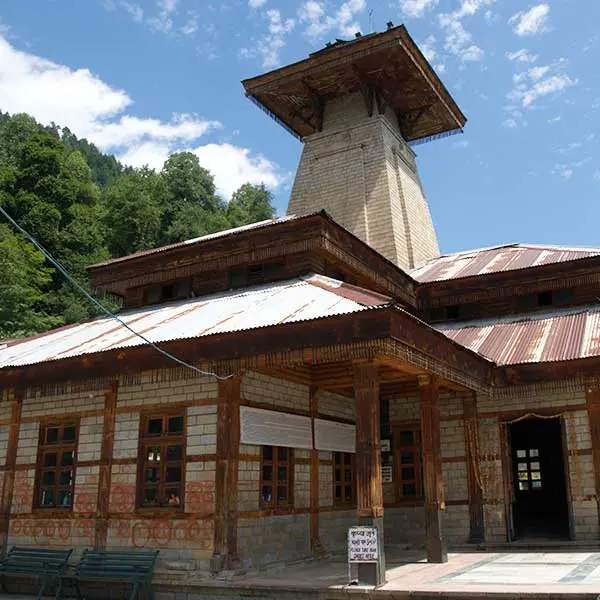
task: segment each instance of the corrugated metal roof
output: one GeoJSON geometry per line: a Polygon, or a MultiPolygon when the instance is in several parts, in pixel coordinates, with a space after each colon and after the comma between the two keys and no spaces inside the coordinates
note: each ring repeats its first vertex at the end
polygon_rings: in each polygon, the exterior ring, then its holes
{"type": "MultiPolygon", "coordinates": [[[[391,298],[320,275],[310,275],[285,281],[209,295],[199,298],[146,307],[121,313],[120,318],[136,331],[155,343],[252,329],[286,323],[315,319],[356,312],[370,308],[389,304],[391,298]]],[[[142,345],[143,341],[111,318],[101,317],[85,323],[65,327],[0,348],[0,368],[23,366],[86,354],[142,345]]]]}
{"type": "Polygon", "coordinates": [[[585,248],[520,244],[510,244],[501,246],[486,248],[440,256],[409,272],[412,277],[421,283],[479,276],[491,273],[510,271],[555,263],[571,261],[600,255],[600,248],[585,248]]]}
{"type": "Polygon", "coordinates": [[[515,316],[460,323],[450,323],[435,325],[437,329],[456,342],[501,365],[511,365],[528,363],[564,361],[586,358],[600,355],[600,305],[581,308],[558,310],[521,316],[515,316]]]}
{"type": "Polygon", "coordinates": [[[171,244],[137,252],[133,254],[111,259],[91,265],[88,268],[92,269],[146,256],[207,241],[233,235],[250,230],[264,228],[282,223],[312,216],[321,213],[315,212],[313,213],[298,215],[289,215],[265,220],[242,226],[221,231],[171,244]]]}

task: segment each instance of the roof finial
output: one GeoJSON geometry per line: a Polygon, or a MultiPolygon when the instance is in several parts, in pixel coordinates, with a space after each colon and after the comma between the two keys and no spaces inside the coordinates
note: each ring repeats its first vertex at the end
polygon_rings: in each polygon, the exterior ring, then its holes
{"type": "Polygon", "coordinates": [[[394,26],[392,21],[388,21],[387,24],[387,29],[388,31],[394,27],[394,26]]]}

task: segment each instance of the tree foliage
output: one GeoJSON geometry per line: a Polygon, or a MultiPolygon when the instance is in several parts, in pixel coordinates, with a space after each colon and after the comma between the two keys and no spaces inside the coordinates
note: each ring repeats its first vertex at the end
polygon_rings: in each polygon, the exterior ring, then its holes
{"type": "MultiPolygon", "coordinates": [[[[159,173],[146,167],[139,169],[125,168],[112,156],[103,154],[91,143],[56,125],[45,127],[26,114],[9,115],[0,111],[0,205],[49,252],[85,287],[89,287],[86,266],[106,259],[274,217],[272,193],[262,185],[243,184],[228,204],[218,196],[213,175],[201,165],[195,153],[183,152],[171,155],[159,173]]],[[[72,287],[61,273],[51,267],[34,246],[11,229],[0,216],[0,338],[26,335],[46,330],[55,326],[83,320],[95,314],[89,301],[72,287]]]]}

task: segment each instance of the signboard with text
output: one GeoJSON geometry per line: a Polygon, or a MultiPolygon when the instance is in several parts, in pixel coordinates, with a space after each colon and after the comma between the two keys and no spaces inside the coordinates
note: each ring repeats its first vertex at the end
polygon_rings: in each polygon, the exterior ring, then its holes
{"type": "Polygon", "coordinates": [[[351,563],[378,562],[378,538],[376,527],[359,526],[349,528],[348,535],[348,561],[351,563]]]}

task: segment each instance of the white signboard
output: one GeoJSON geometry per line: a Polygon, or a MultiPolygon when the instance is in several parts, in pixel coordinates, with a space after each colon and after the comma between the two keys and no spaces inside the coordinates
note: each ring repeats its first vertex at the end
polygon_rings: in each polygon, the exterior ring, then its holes
{"type": "Polygon", "coordinates": [[[378,542],[377,529],[373,527],[361,526],[351,527],[348,532],[348,561],[352,563],[365,562],[378,562],[378,542]]]}
{"type": "Polygon", "coordinates": [[[393,480],[393,470],[391,465],[385,465],[381,467],[382,475],[382,483],[391,483],[393,480]]]}
{"type": "Polygon", "coordinates": [[[307,449],[312,449],[312,440],[311,421],[308,417],[243,406],[240,409],[240,441],[247,444],[280,446],[307,449]]]}
{"type": "Polygon", "coordinates": [[[315,419],[315,446],[317,450],[328,451],[334,451],[351,453],[355,453],[355,442],[356,434],[354,425],[341,423],[320,419],[315,419]]]}

